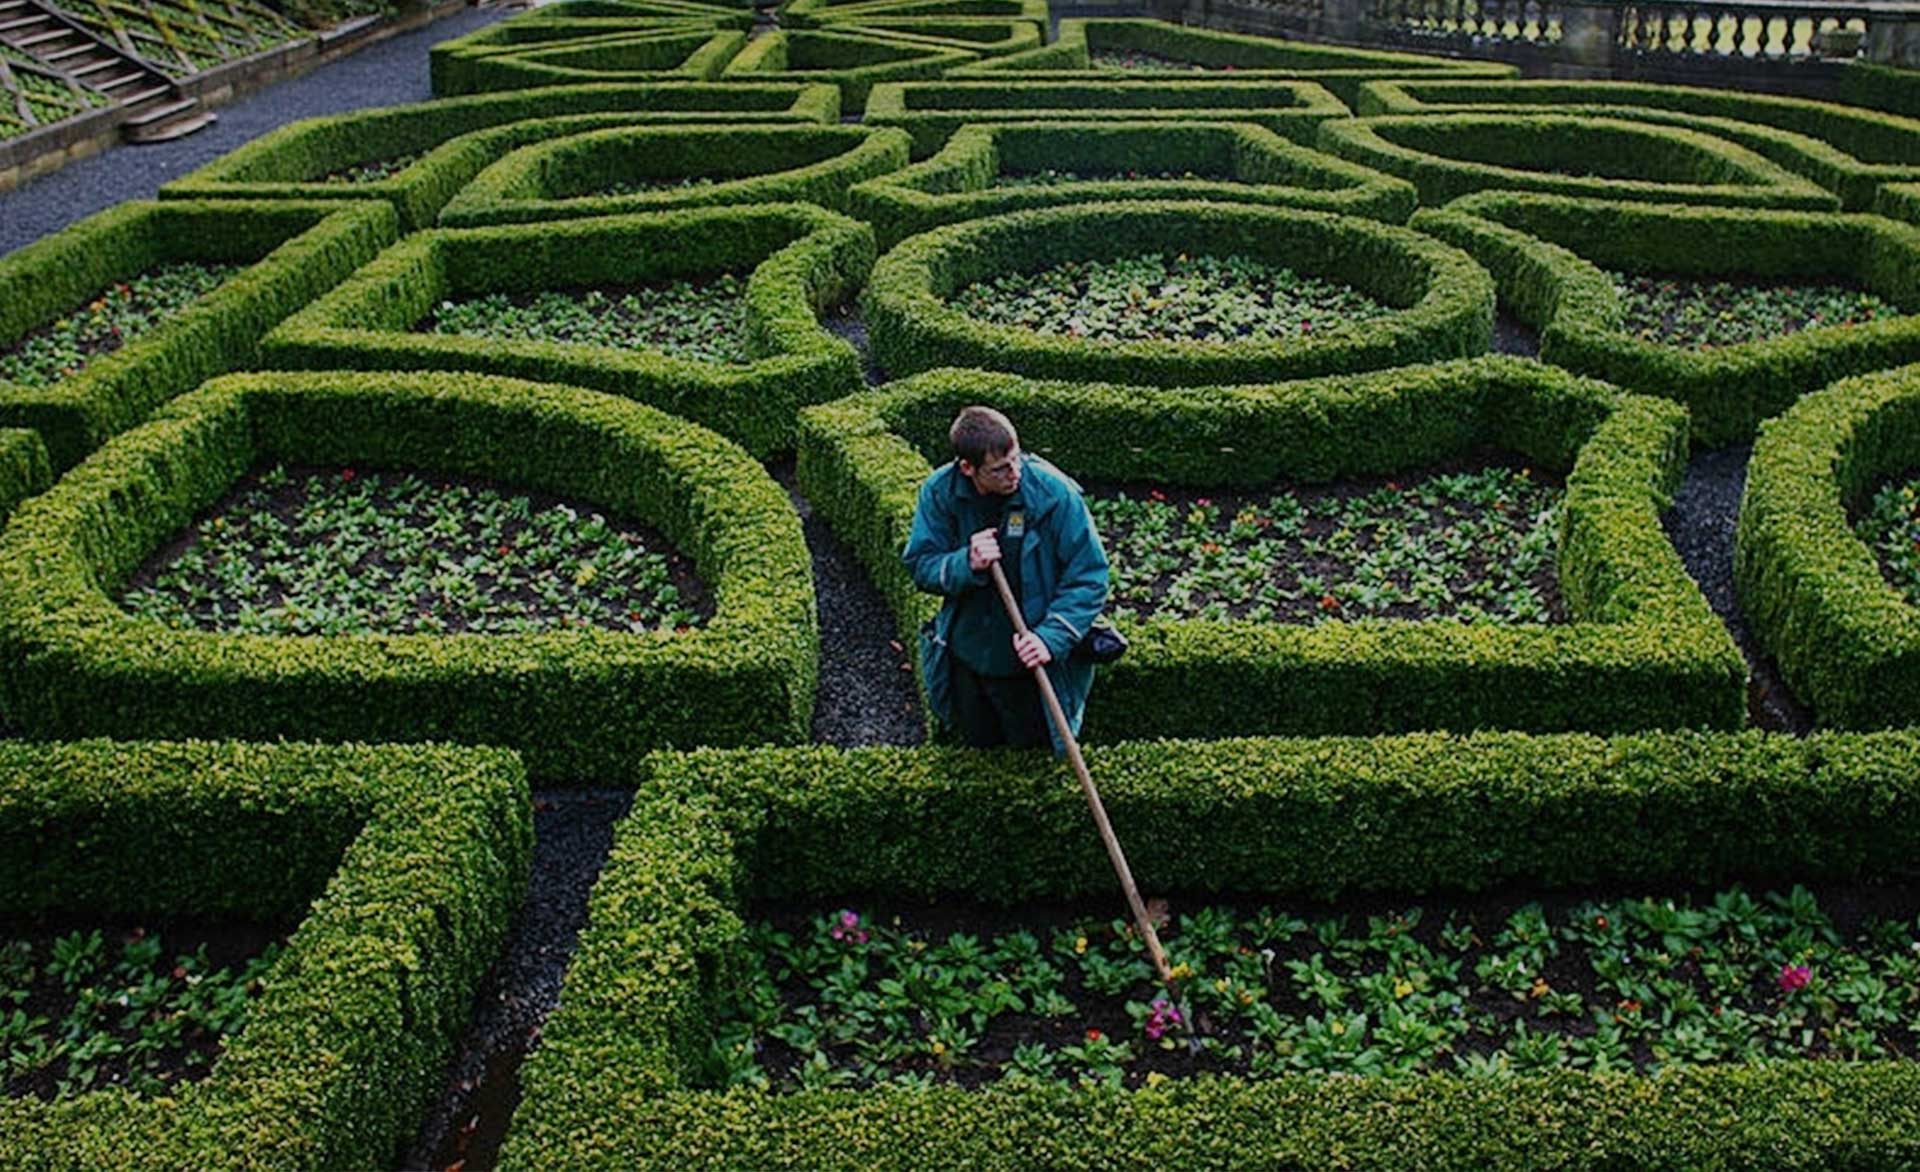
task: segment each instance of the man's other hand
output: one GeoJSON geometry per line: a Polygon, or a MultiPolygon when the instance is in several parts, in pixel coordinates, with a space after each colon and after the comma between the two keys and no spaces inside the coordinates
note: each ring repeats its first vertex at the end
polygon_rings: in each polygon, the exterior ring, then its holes
{"type": "Polygon", "coordinates": [[[975,533],[970,540],[969,549],[969,567],[976,572],[984,571],[987,567],[1001,559],[1001,553],[995,528],[988,528],[975,533]]]}
{"type": "Polygon", "coordinates": [[[1014,648],[1022,666],[1030,670],[1043,665],[1051,661],[1052,655],[1045,642],[1031,631],[1014,635],[1013,642],[1014,648]]]}

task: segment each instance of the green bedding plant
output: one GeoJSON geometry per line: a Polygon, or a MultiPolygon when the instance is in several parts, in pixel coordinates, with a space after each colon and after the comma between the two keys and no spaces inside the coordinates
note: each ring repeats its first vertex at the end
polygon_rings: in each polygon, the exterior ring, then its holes
{"type": "Polygon", "coordinates": [[[1192,342],[1279,341],[1376,319],[1392,311],[1341,282],[1313,277],[1248,257],[1152,253],[1110,261],[1068,261],[1034,273],[1015,273],[967,285],[949,299],[954,308],[981,320],[1043,334],[1113,342],[1155,339],[1192,342]]]}
{"type": "Polygon", "coordinates": [[[0,379],[32,387],[46,387],[77,374],[98,356],[119,350],[240,271],[243,265],[180,263],[164,264],[106,288],[59,319],[28,333],[0,354],[0,379]]]}
{"type": "Polygon", "coordinates": [[[684,559],[651,530],[555,499],[542,499],[494,486],[345,468],[293,470],[279,463],[243,483],[184,534],[185,544],[139,574],[119,602],[131,614],[181,628],[252,634],[318,635],[437,633],[512,634],[591,625],[615,631],[686,630],[712,614],[684,559]]]}
{"type": "Polygon", "coordinates": [[[702,280],[678,280],[623,289],[553,290],[519,296],[497,293],[442,301],[419,328],[423,332],[444,336],[562,342],[634,350],[648,350],[683,359],[728,364],[750,363],[744,280],[733,273],[702,280]]]}
{"type": "Polygon", "coordinates": [[[187,954],[169,951],[161,935],[137,928],[108,940],[100,930],[72,931],[36,940],[23,933],[0,938],[0,1081],[9,1095],[61,1099],[119,1084],[140,1095],[162,1094],[170,1085],[203,1077],[218,1056],[225,1039],[245,1026],[250,1001],[284,948],[278,941],[236,966],[214,966],[204,942],[187,954]]]}
{"type": "Polygon", "coordinates": [[[1854,530],[1876,555],[1886,580],[1913,605],[1920,606],[1920,475],[1908,475],[1889,482],[1875,493],[1854,530]]]}
{"type": "Polygon", "coordinates": [[[990,187],[996,189],[1017,189],[1050,188],[1088,182],[1131,181],[1145,180],[1239,182],[1235,177],[1226,175],[1201,175],[1191,170],[1179,171],[1163,170],[1142,172],[1137,170],[1081,171],[1047,168],[1036,171],[1001,173],[994,176],[990,187]]]}
{"type": "Polygon", "coordinates": [[[1312,624],[1366,617],[1538,623],[1549,621],[1559,597],[1553,573],[1560,489],[1535,478],[1530,468],[1492,467],[1362,483],[1345,492],[1310,491],[1289,487],[1267,492],[1197,495],[1191,492],[1089,493],[1088,501],[1112,564],[1110,605],[1140,618],[1248,619],[1312,624]]]}
{"type": "Polygon", "coordinates": [[[428,151],[416,151],[377,159],[371,159],[326,172],[319,176],[318,182],[329,184],[354,184],[384,182],[393,178],[425,157],[428,151]]]}
{"type": "Polygon", "coordinates": [[[1622,328],[1638,337],[1670,345],[1702,349],[1762,340],[1829,326],[1849,327],[1899,316],[1904,311],[1875,294],[1845,285],[1804,283],[1776,284],[1721,280],[1700,280],[1668,275],[1635,275],[1607,272],[1621,298],[1622,328]]]}
{"type": "MultiPolygon", "coordinates": [[[[1143,51],[1117,49],[1113,50],[1096,50],[1089,53],[1089,59],[1093,68],[1123,70],[1131,72],[1166,73],[1206,72],[1209,66],[1196,62],[1178,60],[1143,51]]],[[[1230,71],[1234,66],[1228,65],[1220,68],[1230,71]]]]}
{"type": "Polygon", "coordinates": [[[1129,921],[1085,915],[1033,924],[1019,912],[986,915],[942,907],[937,930],[919,927],[926,912],[886,916],[844,908],[795,922],[762,919],[746,930],[744,979],[723,1006],[705,1073],[714,1084],[778,1090],[876,1086],[1088,1084],[1141,1087],[1204,1071],[1264,1079],[1299,1072],[1405,1078],[1438,1072],[1485,1078],[1558,1069],[1652,1073],[1672,1067],[1813,1057],[1847,1061],[1911,1056],[1920,1001],[1920,922],[1911,913],[1861,915],[1846,933],[1804,886],[1756,895],[1736,885],[1702,899],[1641,896],[1390,906],[1360,914],[1307,905],[1205,905],[1173,918],[1160,932],[1182,994],[1170,1000],[1129,921]],[[1188,1058],[1189,1025],[1199,1050],[1188,1058]]]}

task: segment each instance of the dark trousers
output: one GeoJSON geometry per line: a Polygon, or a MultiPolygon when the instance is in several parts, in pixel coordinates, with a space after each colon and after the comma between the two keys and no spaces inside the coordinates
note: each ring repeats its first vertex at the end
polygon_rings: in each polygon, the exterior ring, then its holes
{"type": "Polygon", "coordinates": [[[983,676],[954,658],[952,664],[952,712],[956,731],[964,744],[977,748],[997,747],[1034,748],[1050,745],[1043,699],[1030,673],[1009,677],[983,676]]]}

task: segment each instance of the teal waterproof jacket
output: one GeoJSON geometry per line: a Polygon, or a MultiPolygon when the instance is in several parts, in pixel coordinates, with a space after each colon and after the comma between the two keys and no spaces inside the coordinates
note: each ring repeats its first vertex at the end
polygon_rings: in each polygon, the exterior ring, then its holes
{"type": "MultiPolygon", "coordinates": [[[[1109,564],[1077,482],[1043,459],[1022,453],[1021,496],[1027,508],[1026,533],[1020,548],[1021,609],[1028,627],[1045,642],[1053,658],[1045,668],[1074,732],[1078,734],[1095,670],[1090,658],[1071,654],[1104,609],[1108,587],[1109,564]]],[[[930,708],[943,725],[951,726],[951,663],[947,641],[957,600],[973,590],[994,590],[990,573],[972,571],[967,553],[971,534],[962,531],[957,505],[959,488],[967,480],[952,461],[933,472],[922,485],[903,560],[919,590],[940,595],[948,601],[920,633],[920,653],[930,708]]],[[[1047,722],[1057,755],[1065,751],[1051,720],[1047,722]]]]}

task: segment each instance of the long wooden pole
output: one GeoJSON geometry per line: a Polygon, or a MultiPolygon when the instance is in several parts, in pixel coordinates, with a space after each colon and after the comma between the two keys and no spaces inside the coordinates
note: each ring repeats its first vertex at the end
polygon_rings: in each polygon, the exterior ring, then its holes
{"type": "MultiPolygon", "coordinates": [[[[1079,746],[1045,669],[1043,664],[1030,669],[1078,779],[1094,820],[1161,982],[1172,989],[1174,980],[1167,957],[1132,875],[1121,846],[1112,828],[1079,746]]],[[[1017,633],[1030,633],[998,561],[990,564],[992,579],[1017,633]]]]}

